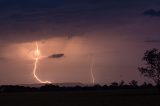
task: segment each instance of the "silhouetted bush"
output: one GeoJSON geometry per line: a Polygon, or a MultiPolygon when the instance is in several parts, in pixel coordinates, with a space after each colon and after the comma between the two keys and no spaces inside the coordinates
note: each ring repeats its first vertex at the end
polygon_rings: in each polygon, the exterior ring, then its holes
{"type": "Polygon", "coordinates": [[[132,87],[138,87],[138,82],[134,80],[133,80],[128,84],[132,87]]]}
{"type": "Polygon", "coordinates": [[[115,88],[119,86],[120,85],[116,82],[112,82],[110,86],[110,87],[114,87],[115,88]]]}
{"type": "Polygon", "coordinates": [[[123,87],[125,84],[126,83],[122,80],[119,84],[119,87],[123,87]]]}

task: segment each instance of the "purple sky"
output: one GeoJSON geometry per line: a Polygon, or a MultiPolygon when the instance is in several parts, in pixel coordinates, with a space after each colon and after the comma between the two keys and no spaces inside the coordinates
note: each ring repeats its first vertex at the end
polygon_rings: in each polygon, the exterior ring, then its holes
{"type": "Polygon", "coordinates": [[[64,56],[60,58],[47,58],[40,60],[38,64],[37,75],[43,80],[49,80],[55,83],[66,82],[72,82],[91,83],[90,66],[92,58],[95,60],[93,70],[96,83],[103,84],[109,83],[115,81],[119,82],[123,80],[127,82],[132,80],[136,80],[142,83],[144,81],[151,81],[143,78],[136,68],[144,63],[141,60],[145,51],[152,48],[156,48],[160,49],[160,0],[84,0],[15,0],[17,1],[9,0],[0,0],[0,73],[0,84],[17,84],[38,83],[33,76],[34,61],[31,54],[36,48],[35,41],[38,41],[39,47],[42,55],[47,57],[56,54],[62,53],[64,56]]]}

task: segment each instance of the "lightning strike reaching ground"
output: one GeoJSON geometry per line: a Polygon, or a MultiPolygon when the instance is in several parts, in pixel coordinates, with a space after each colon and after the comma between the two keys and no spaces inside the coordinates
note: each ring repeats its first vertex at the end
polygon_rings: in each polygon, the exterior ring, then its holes
{"type": "Polygon", "coordinates": [[[35,60],[33,74],[35,79],[41,83],[52,83],[49,81],[44,81],[40,80],[36,74],[37,66],[38,63],[41,56],[41,55],[38,44],[36,41],[36,49],[34,53],[35,59],[34,57],[35,60]]]}
{"type": "Polygon", "coordinates": [[[90,65],[90,70],[92,82],[93,86],[95,83],[95,79],[93,70],[94,66],[94,59],[92,58],[90,65]]]}

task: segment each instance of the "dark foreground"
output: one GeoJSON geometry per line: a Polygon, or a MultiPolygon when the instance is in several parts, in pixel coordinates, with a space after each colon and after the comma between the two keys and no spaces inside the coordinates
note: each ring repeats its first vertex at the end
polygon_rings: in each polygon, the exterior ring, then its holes
{"type": "Polygon", "coordinates": [[[126,106],[160,106],[160,94],[151,90],[110,90],[107,91],[67,91],[47,92],[35,92],[15,93],[0,93],[0,106],[119,106],[117,105],[126,106]]]}

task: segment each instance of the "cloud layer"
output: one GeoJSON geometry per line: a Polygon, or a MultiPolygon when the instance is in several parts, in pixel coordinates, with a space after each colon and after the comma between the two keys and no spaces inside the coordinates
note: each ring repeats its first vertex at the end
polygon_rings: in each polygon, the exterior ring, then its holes
{"type": "MultiPolygon", "coordinates": [[[[136,0],[132,1],[126,0],[119,1],[119,0],[81,0],[36,0],[24,0],[26,1],[18,0],[15,1],[11,0],[0,0],[0,33],[1,37],[0,41],[7,42],[25,42],[39,40],[46,39],[54,37],[69,36],[74,36],[83,35],[87,33],[94,32],[95,30],[98,32],[102,30],[109,31],[115,30],[120,27],[125,26],[132,24],[134,17],[140,14],[143,9],[149,5],[154,5],[160,1],[156,0],[151,1],[141,0],[136,0]]],[[[153,11],[153,15],[158,15],[159,12],[153,11]]],[[[98,36],[103,36],[102,34],[98,36]]]]}
{"type": "Polygon", "coordinates": [[[148,16],[159,17],[160,17],[160,10],[156,11],[158,10],[152,9],[150,9],[146,11],[145,10],[144,15],[148,16]]]}

